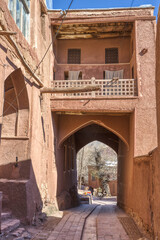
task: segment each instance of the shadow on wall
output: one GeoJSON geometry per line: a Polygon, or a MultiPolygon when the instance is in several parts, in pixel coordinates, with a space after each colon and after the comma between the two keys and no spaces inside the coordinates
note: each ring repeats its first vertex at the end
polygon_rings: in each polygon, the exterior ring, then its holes
{"type": "Polygon", "coordinates": [[[40,194],[35,177],[34,171],[33,170],[32,163],[30,159],[29,159],[19,162],[17,163],[19,164],[14,163],[10,163],[5,165],[1,165],[0,168],[0,189],[3,193],[3,199],[2,203],[3,209],[6,209],[11,210],[13,215],[17,217],[24,223],[29,224],[33,223],[37,221],[40,213],[41,213],[42,207],[43,206],[40,194]]]}

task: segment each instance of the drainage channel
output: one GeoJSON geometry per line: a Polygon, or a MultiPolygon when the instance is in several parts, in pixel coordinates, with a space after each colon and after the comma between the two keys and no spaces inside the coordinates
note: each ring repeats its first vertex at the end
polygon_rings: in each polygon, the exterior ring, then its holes
{"type": "Polygon", "coordinates": [[[97,205],[88,215],[85,219],[83,227],[81,236],[81,240],[91,239],[93,240],[97,240],[97,217],[100,211],[101,207],[100,205],[97,205]]]}

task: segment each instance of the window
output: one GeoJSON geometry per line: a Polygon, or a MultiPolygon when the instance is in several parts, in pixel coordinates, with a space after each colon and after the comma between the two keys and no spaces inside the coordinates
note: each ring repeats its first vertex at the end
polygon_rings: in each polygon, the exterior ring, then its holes
{"type": "Polygon", "coordinates": [[[81,62],[81,49],[68,49],[68,64],[80,64],[81,62]]]}
{"type": "Polygon", "coordinates": [[[27,39],[29,39],[29,18],[30,0],[9,0],[9,8],[10,12],[18,27],[26,38],[27,39]]]}
{"type": "Polygon", "coordinates": [[[119,62],[118,59],[118,48],[106,48],[105,51],[105,63],[107,64],[114,63],[118,63],[119,62]]]}

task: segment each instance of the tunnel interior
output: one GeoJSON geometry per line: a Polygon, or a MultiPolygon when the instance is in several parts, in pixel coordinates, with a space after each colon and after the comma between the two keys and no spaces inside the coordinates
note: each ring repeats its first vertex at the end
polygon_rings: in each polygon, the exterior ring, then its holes
{"type": "Polygon", "coordinates": [[[99,141],[109,146],[118,153],[118,149],[119,139],[116,135],[107,129],[99,125],[95,124],[91,124],[91,125],[85,127],[81,129],[74,134],[75,136],[75,141],[76,153],[83,147],[89,143],[95,140],[99,141]]]}

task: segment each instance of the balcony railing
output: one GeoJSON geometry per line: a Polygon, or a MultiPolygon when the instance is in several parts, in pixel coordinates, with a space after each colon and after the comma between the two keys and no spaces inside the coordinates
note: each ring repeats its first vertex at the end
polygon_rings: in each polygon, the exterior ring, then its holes
{"type": "Polygon", "coordinates": [[[57,80],[52,82],[52,87],[57,88],[61,88],[80,87],[93,84],[96,85],[100,85],[101,89],[97,91],[90,92],[76,93],[53,94],[52,93],[52,98],[66,99],[79,98],[126,98],[135,97],[138,95],[137,92],[137,81],[134,79],[106,79],[102,80],[96,79],[92,79],[90,80],[57,80]]]}

